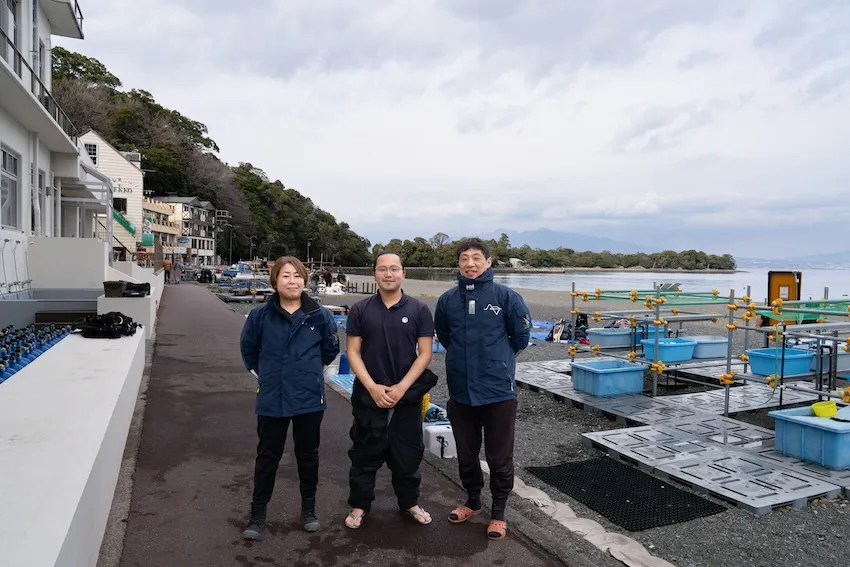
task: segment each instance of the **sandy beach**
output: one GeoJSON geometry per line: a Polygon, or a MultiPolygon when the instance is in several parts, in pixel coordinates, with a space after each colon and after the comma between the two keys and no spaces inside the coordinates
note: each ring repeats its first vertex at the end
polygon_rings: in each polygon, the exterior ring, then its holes
{"type": "MultiPolygon", "coordinates": [[[[525,467],[550,465],[602,456],[601,452],[581,445],[582,433],[623,427],[603,416],[592,414],[553,400],[541,394],[520,389],[515,451],[516,474],[525,482],[544,491],[553,499],[567,502],[579,516],[596,520],[613,533],[623,533],[639,541],[652,553],[680,567],[728,566],[787,567],[793,566],[808,567],[817,564],[831,565],[844,553],[846,528],[850,523],[850,508],[844,498],[832,502],[816,501],[803,510],[778,509],[763,518],[757,518],[745,511],[733,508],[714,516],[634,533],[629,532],[529,474],[525,467]]],[[[528,305],[535,320],[551,321],[569,318],[570,292],[517,289],[528,305]]],[[[409,279],[403,285],[405,292],[424,301],[433,310],[440,294],[456,283],[409,279]]],[[[518,362],[569,359],[566,345],[533,340],[533,344],[518,356],[518,362]]],[[[646,310],[641,303],[613,301],[576,302],[583,312],[622,310],[646,310]]],[[[727,336],[726,320],[716,322],[690,322],[682,324],[684,334],[727,336]]],[[[732,416],[738,419],[772,428],[773,420],[763,411],[732,416]]],[[[340,296],[323,296],[323,303],[331,305],[350,305],[366,296],[348,294],[340,296]]],[[[431,393],[433,403],[443,404],[449,399],[445,381],[441,380],[431,393]]],[[[720,299],[717,305],[687,308],[695,312],[727,314],[726,301],[720,299]]],[[[430,368],[442,379],[445,375],[445,354],[434,354],[430,368]]],[[[744,350],[744,332],[735,331],[732,351],[736,355],[744,350]]],[[[761,346],[762,335],[750,332],[749,347],[761,346]]],[[[251,305],[233,305],[234,310],[248,312],[251,305]]],[[[355,281],[374,281],[368,276],[349,276],[355,281]]],[[[344,331],[340,329],[340,337],[344,342],[344,331]]],[[[661,387],[659,396],[668,391],[661,387]]],[[[682,388],[669,393],[683,393],[682,388]]],[[[591,327],[604,325],[591,322],[591,327]]]]}

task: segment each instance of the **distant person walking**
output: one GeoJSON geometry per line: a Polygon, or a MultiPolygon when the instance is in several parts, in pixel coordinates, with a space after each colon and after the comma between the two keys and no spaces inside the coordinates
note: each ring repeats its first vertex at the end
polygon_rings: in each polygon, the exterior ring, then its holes
{"type": "Polygon", "coordinates": [[[320,426],[326,406],[323,368],[335,359],[340,350],[336,325],[330,312],[310,298],[303,290],[308,275],[305,266],[295,257],[281,257],[273,264],[269,281],[275,291],[264,304],[253,309],[246,320],[241,337],[241,355],[245,366],[258,380],[256,404],[258,443],[254,474],[254,486],[250,518],[243,532],[244,539],[254,540],[262,538],[267,516],[267,507],[273,492],[278,465],[283,454],[288,429],[291,424],[301,495],[301,521],[304,529],[312,533],[321,527],[315,511],[319,469],[320,426]]]}
{"type": "Polygon", "coordinates": [[[165,258],[162,264],[164,272],[164,279],[166,284],[171,283],[171,274],[173,266],[172,260],[168,258],[165,258]]]}
{"type": "Polygon", "coordinates": [[[349,310],[346,329],[348,359],[356,379],[351,399],[354,420],[350,432],[352,443],[349,453],[351,464],[349,479],[350,492],[348,503],[352,508],[345,520],[346,527],[359,529],[375,497],[376,473],[385,462],[392,473],[392,483],[399,509],[424,526],[433,519],[418,503],[421,479],[419,469],[424,451],[422,435],[422,397],[437,383],[437,376],[427,369],[432,357],[433,318],[427,305],[405,294],[401,288],[405,274],[402,258],[393,252],[381,252],[374,263],[374,277],[379,289],[378,294],[357,302],[349,310]]]}
{"type": "Polygon", "coordinates": [[[458,286],[447,291],[438,299],[435,315],[435,326],[439,341],[446,349],[446,368],[449,397],[447,409],[456,443],[460,478],[467,495],[466,502],[452,510],[448,521],[459,524],[480,513],[482,505],[480,496],[484,481],[479,459],[483,433],[485,455],[490,471],[490,488],[493,500],[487,534],[490,539],[501,539],[506,536],[507,526],[505,515],[506,503],[514,483],[514,464],[513,460],[517,401],[515,377],[516,355],[528,345],[532,318],[522,297],[510,288],[494,282],[490,252],[486,244],[477,237],[458,243],[458,286]]]}

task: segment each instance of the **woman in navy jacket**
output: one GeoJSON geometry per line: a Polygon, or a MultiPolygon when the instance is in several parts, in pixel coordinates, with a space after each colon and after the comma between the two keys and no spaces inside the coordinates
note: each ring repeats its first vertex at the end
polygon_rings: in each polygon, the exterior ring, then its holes
{"type": "Polygon", "coordinates": [[[295,257],[282,257],[277,260],[271,269],[270,282],[275,291],[263,305],[252,310],[244,325],[240,344],[243,363],[258,379],[256,403],[258,442],[250,520],[242,534],[245,539],[261,539],[265,525],[267,506],[273,492],[278,465],[283,453],[288,428],[291,422],[302,501],[301,523],[306,531],[317,531],[320,526],[315,512],[321,420],[326,407],[323,367],[333,361],[340,351],[336,325],[330,312],[319,305],[303,291],[308,277],[306,267],[295,257]]]}

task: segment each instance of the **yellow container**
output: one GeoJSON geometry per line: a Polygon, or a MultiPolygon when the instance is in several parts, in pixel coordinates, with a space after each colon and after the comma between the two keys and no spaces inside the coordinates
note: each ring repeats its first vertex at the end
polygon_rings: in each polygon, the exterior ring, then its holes
{"type": "Polygon", "coordinates": [[[427,412],[430,406],[430,395],[431,394],[427,393],[423,395],[422,404],[422,419],[424,420],[427,412]]]}
{"type": "Polygon", "coordinates": [[[835,401],[823,401],[814,403],[811,407],[815,415],[819,417],[830,418],[837,414],[837,407],[835,401]]]}

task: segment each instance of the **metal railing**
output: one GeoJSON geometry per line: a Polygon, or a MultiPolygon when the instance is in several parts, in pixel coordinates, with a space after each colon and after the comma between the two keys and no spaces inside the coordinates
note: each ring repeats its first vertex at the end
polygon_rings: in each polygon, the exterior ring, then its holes
{"type": "MultiPolygon", "coordinates": [[[[4,32],[0,29],[0,57],[9,65],[25,86],[29,82],[29,90],[47,111],[56,123],[75,144],[79,135],[78,130],[66,113],[64,112],[50,92],[45,86],[14,43],[4,32]]],[[[49,61],[41,62],[49,70],[51,66],[49,61]]],[[[82,18],[81,12],[78,17],[82,18]]],[[[80,10],[77,5],[76,10],[80,10]]]]}
{"type": "Polygon", "coordinates": [[[82,31],[83,29],[83,22],[84,18],[80,8],[77,0],[74,0],[74,15],[76,22],[77,20],[78,28],[82,31]]]}
{"type": "MultiPolygon", "coordinates": [[[[107,229],[105,225],[99,219],[97,220],[99,227],[96,233],[98,239],[104,242],[107,242],[107,229]]],[[[112,236],[113,240],[117,243],[119,248],[123,249],[125,253],[128,260],[132,260],[135,256],[114,234],[112,236]]],[[[115,248],[114,244],[111,248],[115,248]]]]}

